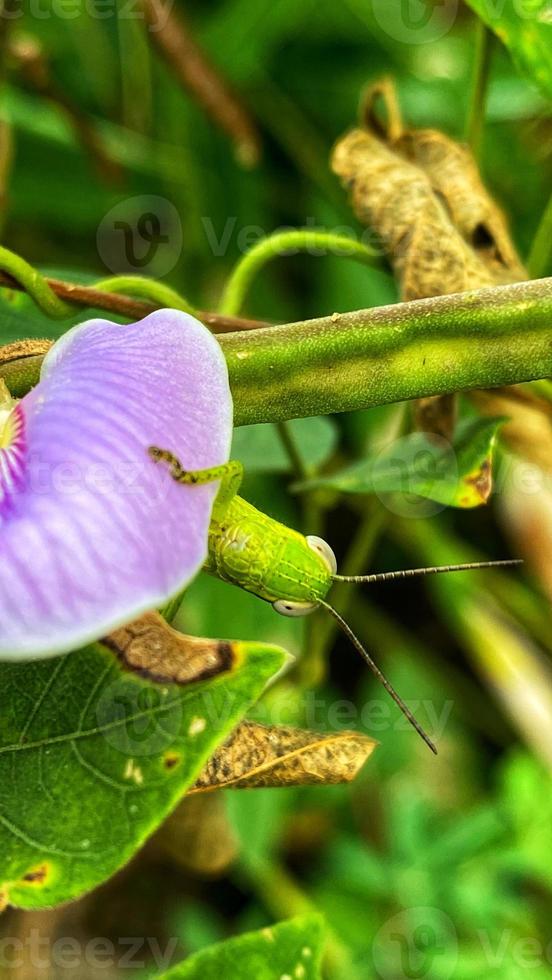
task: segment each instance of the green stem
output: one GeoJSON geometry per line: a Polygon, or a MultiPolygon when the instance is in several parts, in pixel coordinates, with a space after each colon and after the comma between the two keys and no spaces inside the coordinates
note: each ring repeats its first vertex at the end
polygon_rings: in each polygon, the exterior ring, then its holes
{"type": "Polygon", "coordinates": [[[288,421],[281,421],[276,423],[276,428],[282,443],[291,462],[294,475],[299,479],[308,479],[311,474],[311,472],[303,460],[298,446],[288,421]]]}
{"type": "Polygon", "coordinates": [[[245,297],[256,274],[269,261],[290,252],[303,251],[317,255],[324,254],[333,254],[352,258],[365,264],[373,265],[378,263],[379,259],[378,253],[362,243],[348,237],[329,232],[311,229],[297,229],[272,234],[256,244],[237,263],[226,284],[219,308],[220,313],[231,315],[237,314],[241,308],[245,297]]]}
{"type": "Polygon", "coordinates": [[[465,126],[465,141],[471,146],[473,153],[477,156],[483,132],[486,100],[494,40],[494,36],[487,28],[483,21],[478,18],[475,30],[475,51],[470,101],[465,126]]]}
{"type": "Polygon", "coordinates": [[[341,314],[251,332],[227,334],[218,338],[228,363],[236,425],[336,413],[449,392],[511,384],[548,377],[552,374],[552,278],[479,290],[341,314]]]}
{"type": "Polygon", "coordinates": [[[552,194],[551,194],[534,237],[527,263],[530,276],[537,279],[545,275],[550,269],[552,253],[552,194]]]}
{"type": "Polygon", "coordinates": [[[22,258],[4,247],[0,247],[0,269],[5,272],[20,284],[31,297],[40,309],[48,316],[54,319],[63,319],[74,315],[74,307],[60,299],[54,292],[41,274],[22,258]]]}
{"type": "Polygon", "coordinates": [[[94,288],[108,292],[124,294],[149,300],[160,308],[171,308],[195,315],[196,311],[186,298],[175,290],[165,284],[151,278],[129,275],[120,275],[103,279],[94,284],[94,288]]]}
{"type": "MultiPolygon", "coordinates": [[[[277,327],[220,335],[218,339],[227,361],[234,402],[234,424],[240,425],[343,412],[448,392],[513,384],[552,376],[552,278],[344,313],[277,327]]],[[[10,361],[10,389],[16,398],[29,391],[27,369],[17,370],[18,361],[10,361]]],[[[0,365],[0,378],[6,370],[0,365]]]]}

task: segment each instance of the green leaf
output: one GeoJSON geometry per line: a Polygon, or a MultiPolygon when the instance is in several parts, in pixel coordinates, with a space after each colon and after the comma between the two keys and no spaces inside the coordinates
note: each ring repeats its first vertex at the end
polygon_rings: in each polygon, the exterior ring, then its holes
{"type": "Polygon", "coordinates": [[[467,0],[468,4],[495,33],[509,50],[518,70],[536,85],[548,98],[552,99],[552,3],[548,0],[503,0],[497,3],[487,0],[467,0]]]}
{"type": "Polygon", "coordinates": [[[69,900],[98,885],[123,865],[163,820],[197,776],[219,743],[225,739],[285,660],[284,650],[262,644],[214,642],[225,656],[223,672],[203,683],[152,683],[127,666],[100,643],[55,660],[0,666],[0,900],[27,909],[55,905],[69,900]]]}
{"type": "MultiPolygon", "coordinates": [[[[247,473],[264,472],[289,472],[291,468],[290,459],[280,439],[277,431],[273,426],[265,424],[257,424],[237,428],[234,433],[231,458],[237,458],[242,462],[247,473]]],[[[294,419],[288,423],[293,437],[296,442],[302,458],[307,467],[319,467],[333,454],[337,441],[336,425],[329,419],[322,417],[294,419]]]]}
{"type": "Polygon", "coordinates": [[[449,506],[464,508],[476,507],[486,502],[492,490],[491,463],[498,430],[503,423],[502,419],[477,419],[460,421],[452,445],[440,437],[415,432],[396,440],[380,452],[329,476],[302,483],[297,488],[301,490],[319,487],[326,487],[353,494],[373,493],[378,494],[398,493],[411,494],[449,506]]]}
{"type": "Polygon", "coordinates": [[[218,980],[222,977],[232,980],[291,980],[296,977],[305,980],[321,980],[320,966],[323,942],[323,919],[317,915],[306,915],[294,918],[256,932],[247,933],[201,951],[161,976],[160,980],[218,980]]]}

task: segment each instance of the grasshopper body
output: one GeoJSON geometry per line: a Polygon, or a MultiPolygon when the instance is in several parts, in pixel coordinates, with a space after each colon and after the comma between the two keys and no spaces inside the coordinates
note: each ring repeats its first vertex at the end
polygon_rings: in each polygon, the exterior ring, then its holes
{"type": "Polygon", "coordinates": [[[233,583],[267,601],[289,606],[289,614],[311,611],[325,598],[332,584],[332,566],[321,550],[322,546],[317,538],[308,538],[264,514],[239,496],[234,496],[222,513],[215,507],[209,531],[209,552],[206,570],[224,580],[233,583]]]}
{"type": "Polygon", "coordinates": [[[433,752],[437,750],[408,707],[400,698],[346,622],[327,600],[328,593],[334,581],[370,583],[420,575],[514,564],[518,561],[480,562],[358,576],[342,576],[337,574],[337,563],[331,547],[321,537],[305,536],[271,518],[237,495],[243,475],[241,463],[234,461],[200,471],[185,470],[175,456],[168,450],[150,447],[148,451],[153,460],[167,463],[173,480],[186,485],[199,485],[220,480],[218,493],[213,508],[208,538],[208,554],[205,570],[225,581],[234,584],[272,604],[276,611],[287,616],[301,616],[309,614],[321,607],[329,612],[408,719],[433,752]]]}

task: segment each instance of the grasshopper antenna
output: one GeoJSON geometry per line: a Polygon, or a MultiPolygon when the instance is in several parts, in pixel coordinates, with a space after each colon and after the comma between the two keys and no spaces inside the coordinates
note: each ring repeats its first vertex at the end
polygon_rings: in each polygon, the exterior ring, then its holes
{"type": "Polygon", "coordinates": [[[517,566],[523,563],[523,559],[507,559],[505,560],[485,561],[408,569],[366,575],[352,576],[333,574],[333,580],[343,582],[372,584],[413,577],[453,572],[492,568],[517,566]]]}
{"type": "Polygon", "coordinates": [[[329,612],[336,621],[343,632],[361,655],[371,670],[398,706],[413,727],[435,755],[437,755],[437,749],[435,745],[418,722],[410,710],[395,690],[369,654],[351,628],[333,606],[323,600],[318,599],[318,603],[329,612]]]}

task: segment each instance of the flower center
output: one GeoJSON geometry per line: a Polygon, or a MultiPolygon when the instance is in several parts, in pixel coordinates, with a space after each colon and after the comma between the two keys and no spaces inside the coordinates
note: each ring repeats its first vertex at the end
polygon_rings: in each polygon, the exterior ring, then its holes
{"type": "Polygon", "coordinates": [[[16,403],[12,403],[10,406],[0,405],[0,450],[9,448],[13,442],[16,435],[16,430],[17,426],[14,416],[13,409],[16,403]]]}
{"type": "Polygon", "coordinates": [[[0,387],[0,519],[7,514],[5,509],[12,494],[23,482],[25,470],[25,427],[23,410],[16,400],[12,399],[4,385],[0,387]]]}

